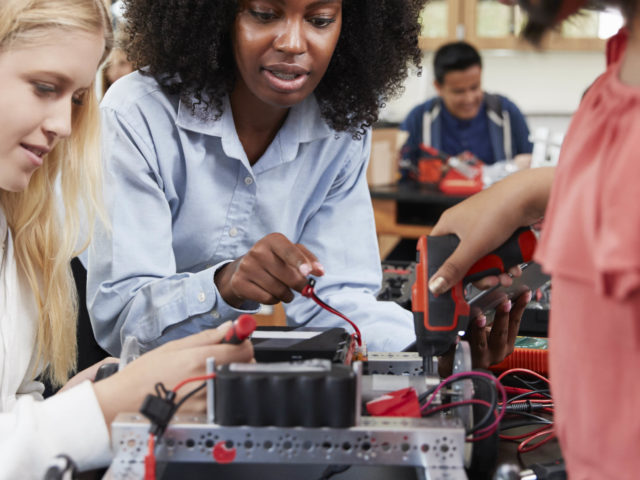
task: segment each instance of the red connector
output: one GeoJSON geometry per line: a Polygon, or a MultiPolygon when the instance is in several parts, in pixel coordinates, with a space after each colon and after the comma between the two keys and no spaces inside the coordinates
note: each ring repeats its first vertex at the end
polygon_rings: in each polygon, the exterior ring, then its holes
{"type": "Polygon", "coordinates": [[[155,447],[155,439],[153,434],[150,433],[148,443],[148,453],[145,457],[144,462],[145,467],[144,480],[156,480],[156,470],[155,447]]]}
{"type": "Polygon", "coordinates": [[[362,346],[361,332],[355,323],[349,319],[344,315],[324,302],[316,295],[314,290],[315,282],[314,278],[310,278],[300,294],[305,297],[310,298],[316,302],[319,306],[328,311],[338,316],[347,322],[352,326],[355,331],[354,335],[358,345],[358,348],[362,346]]]}

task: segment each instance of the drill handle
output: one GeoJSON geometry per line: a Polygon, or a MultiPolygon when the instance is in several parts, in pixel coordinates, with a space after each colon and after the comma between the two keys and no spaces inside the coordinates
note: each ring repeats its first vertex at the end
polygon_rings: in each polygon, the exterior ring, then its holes
{"type": "Polygon", "coordinates": [[[444,354],[455,341],[458,332],[466,330],[468,325],[470,308],[464,297],[464,284],[491,275],[496,275],[506,272],[509,268],[531,260],[535,249],[536,237],[530,228],[520,228],[501,246],[474,264],[463,280],[455,285],[448,291],[436,297],[428,290],[428,280],[432,277],[458,246],[460,239],[455,235],[421,237],[418,242],[418,263],[416,267],[416,281],[412,289],[412,304],[418,351],[423,356],[444,354]]]}

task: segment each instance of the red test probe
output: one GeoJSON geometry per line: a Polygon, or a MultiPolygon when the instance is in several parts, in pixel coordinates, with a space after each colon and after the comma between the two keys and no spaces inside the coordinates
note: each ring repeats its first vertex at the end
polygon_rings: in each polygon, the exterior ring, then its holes
{"type": "Polygon", "coordinates": [[[234,322],[225,335],[221,342],[224,343],[237,345],[241,343],[251,335],[256,328],[256,321],[253,316],[246,314],[241,314],[234,322]]]}

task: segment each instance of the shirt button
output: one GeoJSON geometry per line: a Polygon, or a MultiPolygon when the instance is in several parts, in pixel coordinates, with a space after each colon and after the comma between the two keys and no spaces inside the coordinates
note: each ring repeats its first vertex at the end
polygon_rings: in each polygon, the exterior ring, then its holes
{"type": "Polygon", "coordinates": [[[198,301],[202,303],[203,302],[205,301],[206,297],[204,292],[200,292],[198,295],[198,301]]]}
{"type": "Polygon", "coordinates": [[[236,227],[231,227],[229,231],[229,236],[234,237],[238,234],[238,231],[236,227]]]}
{"type": "Polygon", "coordinates": [[[220,318],[220,314],[217,310],[213,310],[211,313],[211,316],[216,319],[220,318]]]}
{"type": "Polygon", "coordinates": [[[253,183],[253,179],[249,176],[247,176],[244,180],[244,181],[246,185],[251,185],[253,183]]]}

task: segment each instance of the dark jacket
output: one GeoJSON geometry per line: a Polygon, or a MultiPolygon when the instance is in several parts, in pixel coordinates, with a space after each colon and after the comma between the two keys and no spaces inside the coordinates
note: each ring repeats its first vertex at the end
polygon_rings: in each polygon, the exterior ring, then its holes
{"type": "MultiPolygon", "coordinates": [[[[533,145],[529,140],[529,130],[524,117],[515,104],[503,96],[485,93],[483,101],[487,107],[483,110],[488,117],[489,133],[494,154],[494,159],[481,159],[487,163],[493,163],[500,160],[509,159],[520,153],[531,153],[533,145]]],[[[403,159],[416,163],[419,156],[419,147],[421,143],[442,150],[442,131],[443,125],[441,113],[444,106],[441,97],[435,97],[412,109],[400,128],[408,132],[409,137],[403,148],[403,159]]],[[[461,152],[445,152],[451,154],[456,154],[461,152]]]]}

